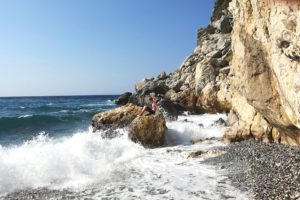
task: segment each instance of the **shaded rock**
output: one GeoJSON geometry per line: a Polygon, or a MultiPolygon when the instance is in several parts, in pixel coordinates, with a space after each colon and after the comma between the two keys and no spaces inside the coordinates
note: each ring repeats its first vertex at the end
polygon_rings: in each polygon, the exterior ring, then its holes
{"type": "Polygon", "coordinates": [[[236,127],[231,127],[226,130],[224,135],[223,137],[223,141],[226,143],[237,142],[245,140],[252,138],[252,135],[251,135],[249,130],[242,128],[238,126],[236,127]]]}
{"type": "Polygon", "coordinates": [[[233,20],[231,16],[229,14],[225,15],[224,16],[225,12],[222,17],[219,20],[215,21],[214,21],[213,25],[216,29],[218,32],[226,34],[226,33],[230,33],[232,30],[233,22],[232,22],[233,20]]]}
{"type": "Polygon", "coordinates": [[[212,124],[214,125],[212,126],[227,126],[227,123],[224,119],[220,118],[212,124]]]}
{"type": "Polygon", "coordinates": [[[178,117],[179,112],[185,109],[182,108],[182,107],[176,104],[171,101],[166,99],[162,99],[159,103],[159,105],[162,109],[164,112],[165,117],[170,120],[176,120],[178,117]]]}
{"type": "Polygon", "coordinates": [[[220,19],[224,14],[224,10],[227,10],[229,5],[229,3],[233,0],[216,0],[215,3],[212,16],[211,19],[211,21],[215,21],[220,19]]]}
{"type": "Polygon", "coordinates": [[[144,116],[140,116],[133,120],[129,127],[129,135],[128,135],[131,140],[135,142],[139,142],[143,145],[147,147],[159,147],[163,145],[165,140],[165,133],[167,129],[164,117],[163,117],[162,113],[158,112],[154,115],[144,116]]]}
{"type": "Polygon", "coordinates": [[[182,80],[179,80],[175,81],[171,81],[168,83],[168,87],[173,90],[178,91],[176,92],[180,91],[180,89],[182,86],[184,82],[182,80]]]}
{"type": "Polygon", "coordinates": [[[140,101],[141,103],[140,96],[135,93],[133,93],[130,97],[128,101],[128,103],[131,103],[136,105],[140,105],[141,107],[141,105],[140,101]]]}
{"type": "Polygon", "coordinates": [[[161,80],[152,81],[150,80],[148,81],[143,81],[137,84],[136,85],[136,89],[137,93],[143,95],[147,95],[151,93],[160,94],[164,94],[170,89],[165,83],[165,81],[161,80]]]}
{"type": "Polygon", "coordinates": [[[157,76],[158,80],[163,80],[167,78],[167,76],[165,72],[161,72],[158,76],[158,78],[157,76]]]}
{"type": "Polygon", "coordinates": [[[200,124],[197,125],[202,128],[204,127],[204,125],[200,123],[200,124]]]}
{"type": "Polygon", "coordinates": [[[130,99],[130,98],[132,95],[132,93],[131,92],[127,92],[118,97],[118,99],[114,102],[118,105],[124,105],[128,103],[130,99]]]}

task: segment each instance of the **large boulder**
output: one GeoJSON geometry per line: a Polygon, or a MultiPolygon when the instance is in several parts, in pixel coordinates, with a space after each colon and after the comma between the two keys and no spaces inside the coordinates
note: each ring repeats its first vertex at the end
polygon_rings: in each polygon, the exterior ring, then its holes
{"type": "Polygon", "coordinates": [[[125,93],[118,97],[118,99],[114,102],[118,105],[125,105],[129,102],[130,98],[132,95],[132,93],[130,92],[125,92],[125,93]]]}
{"type": "Polygon", "coordinates": [[[141,116],[138,117],[133,120],[129,127],[129,137],[132,141],[136,142],[140,142],[143,146],[150,147],[158,147],[163,145],[165,140],[165,133],[167,129],[164,117],[163,117],[162,113],[158,112],[155,115],[141,116]]]}
{"type": "Polygon", "coordinates": [[[154,115],[150,115],[146,111],[143,116],[137,116],[142,112],[142,107],[137,106],[133,104],[127,104],[118,108],[97,114],[93,117],[92,122],[94,132],[101,130],[102,137],[111,138],[116,137],[118,133],[115,129],[129,127],[129,138],[135,142],[139,142],[143,145],[147,147],[156,147],[164,145],[164,136],[166,129],[166,125],[165,120],[163,116],[159,111],[154,115]]]}
{"type": "Polygon", "coordinates": [[[165,94],[169,89],[170,88],[166,85],[164,80],[157,79],[153,79],[147,80],[147,79],[140,82],[141,83],[136,84],[136,92],[142,95],[147,95],[151,93],[160,94],[165,94]]]}
{"type": "Polygon", "coordinates": [[[111,138],[116,136],[116,129],[121,128],[127,127],[137,116],[141,113],[142,109],[141,107],[133,105],[134,104],[128,104],[118,108],[104,112],[94,115],[93,119],[92,120],[93,131],[96,132],[97,130],[101,130],[106,134],[103,136],[111,138]]]}

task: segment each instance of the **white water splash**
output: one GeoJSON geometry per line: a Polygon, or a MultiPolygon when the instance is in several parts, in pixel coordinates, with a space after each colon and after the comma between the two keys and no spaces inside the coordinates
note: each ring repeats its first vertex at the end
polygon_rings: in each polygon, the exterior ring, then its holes
{"type": "Polygon", "coordinates": [[[133,143],[128,139],[126,130],[120,130],[123,136],[112,139],[102,139],[99,135],[89,131],[77,133],[69,137],[55,139],[49,138],[45,132],[19,146],[0,147],[0,191],[1,195],[21,189],[45,187],[52,189],[68,189],[76,196],[80,195],[89,198],[99,199],[104,198],[137,199],[220,199],[228,198],[245,199],[245,196],[230,185],[226,177],[213,167],[201,164],[203,158],[195,159],[187,159],[188,154],[196,150],[205,150],[222,144],[216,140],[210,140],[197,145],[190,145],[189,140],[197,138],[206,138],[221,137],[225,127],[215,127],[211,126],[216,119],[227,117],[223,115],[180,116],[177,121],[166,123],[170,129],[167,135],[168,147],[153,149],[144,149],[141,145],[133,143]],[[197,124],[202,123],[203,127],[197,124]],[[183,121],[187,118],[187,122],[183,121]]]}
{"type": "Polygon", "coordinates": [[[28,115],[22,115],[17,118],[21,119],[19,118],[25,118],[32,117],[34,115],[30,115],[26,114],[28,115]]]}

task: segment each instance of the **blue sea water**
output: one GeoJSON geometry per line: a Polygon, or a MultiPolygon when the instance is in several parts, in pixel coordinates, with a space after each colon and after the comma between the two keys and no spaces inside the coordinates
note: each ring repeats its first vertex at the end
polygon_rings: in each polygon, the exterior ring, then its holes
{"type": "Polygon", "coordinates": [[[72,134],[77,131],[87,130],[90,124],[92,116],[97,113],[111,109],[115,107],[114,100],[118,97],[115,95],[103,95],[101,96],[62,96],[40,97],[10,97],[0,98],[0,145],[5,146],[13,144],[19,144],[34,137],[42,132],[44,132],[51,137],[59,137],[72,134]]]}

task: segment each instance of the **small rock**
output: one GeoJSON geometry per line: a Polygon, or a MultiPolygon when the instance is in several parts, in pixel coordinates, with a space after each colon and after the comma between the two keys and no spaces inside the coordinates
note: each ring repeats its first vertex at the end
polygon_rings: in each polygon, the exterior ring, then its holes
{"type": "Polygon", "coordinates": [[[200,151],[193,152],[186,158],[196,158],[203,154],[204,153],[206,152],[200,150],[200,151]]]}
{"type": "Polygon", "coordinates": [[[220,118],[218,120],[214,122],[212,126],[227,126],[227,123],[224,119],[220,118]]]}
{"type": "Polygon", "coordinates": [[[192,141],[191,139],[191,144],[198,144],[203,142],[203,140],[201,139],[193,139],[192,141]]]}

